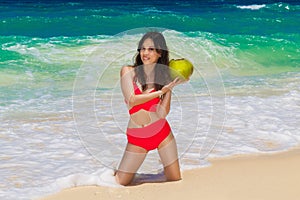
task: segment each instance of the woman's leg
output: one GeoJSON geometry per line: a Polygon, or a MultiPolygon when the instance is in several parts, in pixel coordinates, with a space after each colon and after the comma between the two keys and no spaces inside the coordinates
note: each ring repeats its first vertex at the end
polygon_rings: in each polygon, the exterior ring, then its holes
{"type": "Polygon", "coordinates": [[[175,139],[172,133],[170,133],[168,137],[159,145],[158,150],[159,155],[161,159],[162,163],[164,167],[164,172],[166,177],[168,181],[176,181],[181,179],[180,167],[179,166],[178,155],[176,143],[175,139]]]}
{"type": "Polygon", "coordinates": [[[135,174],[143,162],[147,154],[147,150],[141,147],[128,143],[122,159],[119,165],[118,169],[116,173],[116,180],[119,184],[123,185],[127,185],[130,184],[135,174]]]}

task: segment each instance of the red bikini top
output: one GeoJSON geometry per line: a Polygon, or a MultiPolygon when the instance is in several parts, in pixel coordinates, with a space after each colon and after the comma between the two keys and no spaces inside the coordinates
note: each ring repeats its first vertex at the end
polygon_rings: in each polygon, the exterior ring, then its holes
{"type": "MultiPolygon", "coordinates": [[[[136,112],[137,112],[142,109],[148,111],[152,112],[156,112],[156,108],[158,103],[160,102],[160,98],[157,97],[157,98],[152,99],[146,102],[132,107],[129,111],[130,115],[136,112]]],[[[142,92],[136,84],[135,82],[133,83],[134,87],[134,92],[136,95],[141,94],[142,94],[142,92]]],[[[156,90],[154,89],[150,92],[154,92],[156,90]]]]}

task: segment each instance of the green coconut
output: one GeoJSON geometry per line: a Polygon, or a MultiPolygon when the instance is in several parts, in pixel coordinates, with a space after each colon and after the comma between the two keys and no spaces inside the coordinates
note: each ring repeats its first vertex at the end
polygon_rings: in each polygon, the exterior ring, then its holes
{"type": "Polygon", "coordinates": [[[171,77],[173,80],[177,77],[178,77],[185,80],[189,80],[189,79],[193,72],[193,64],[188,60],[184,58],[180,59],[174,59],[170,60],[169,64],[171,77]]]}

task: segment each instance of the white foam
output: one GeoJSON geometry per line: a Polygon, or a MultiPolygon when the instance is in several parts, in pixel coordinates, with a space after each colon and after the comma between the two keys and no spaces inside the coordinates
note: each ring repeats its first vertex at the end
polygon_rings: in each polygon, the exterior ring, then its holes
{"type": "Polygon", "coordinates": [[[66,177],[60,178],[56,180],[55,185],[57,185],[53,187],[57,187],[61,189],[62,189],[80,186],[98,185],[98,186],[119,187],[123,187],[117,183],[115,179],[114,172],[114,170],[110,169],[103,168],[91,174],[87,174],[81,173],[73,174],[66,177]]]}
{"type": "Polygon", "coordinates": [[[93,173],[88,174],[86,173],[78,173],[59,178],[54,182],[48,185],[31,188],[30,189],[30,193],[29,191],[26,195],[27,198],[21,196],[21,198],[28,199],[39,199],[42,193],[43,196],[53,194],[54,192],[58,192],[64,189],[75,187],[84,186],[93,186],[118,187],[124,187],[115,181],[114,170],[105,168],[102,168],[97,171],[93,173]]]}
{"type": "Polygon", "coordinates": [[[259,5],[255,4],[251,5],[249,5],[237,6],[237,8],[243,9],[258,10],[267,6],[264,4],[259,5]]]}

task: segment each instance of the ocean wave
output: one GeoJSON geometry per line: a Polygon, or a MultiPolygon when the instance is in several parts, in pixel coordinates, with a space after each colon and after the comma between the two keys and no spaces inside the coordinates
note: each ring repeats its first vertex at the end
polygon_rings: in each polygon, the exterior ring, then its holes
{"type": "Polygon", "coordinates": [[[300,5],[298,4],[294,4],[282,2],[278,2],[280,3],[268,4],[267,7],[268,9],[280,12],[286,12],[295,11],[299,11],[300,9],[300,5]]]}
{"type": "Polygon", "coordinates": [[[260,10],[264,9],[267,11],[287,12],[294,11],[299,11],[300,9],[300,5],[298,4],[287,3],[283,2],[278,2],[280,3],[261,4],[257,4],[243,5],[235,5],[236,8],[243,10],[260,10]]]}
{"type": "Polygon", "coordinates": [[[45,37],[62,36],[105,35],[113,35],[128,29],[147,26],[158,26],[185,32],[194,31],[204,31],[218,33],[241,34],[264,34],[282,32],[286,33],[294,32],[298,32],[297,15],[281,15],[284,13],[299,11],[300,5],[289,3],[259,4],[243,4],[205,3],[197,2],[187,4],[183,3],[173,3],[152,4],[129,6],[123,4],[114,6],[106,4],[101,5],[101,3],[93,5],[89,3],[83,3],[75,9],[74,6],[62,5],[53,4],[39,7],[34,7],[34,10],[29,6],[19,9],[13,6],[9,7],[0,5],[1,16],[0,25],[0,31],[2,35],[19,35],[45,37]],[[252,18],[260,18],[265,20],[253,23],[252,18]],[[251,11],[247,15],[243,15],[246,11],[251,11]],[[283,22],[279,25],[278,26],[278,22],[283,22]],[[56,9],[61,7],[63,9],[56,9]],[[9,12],[6,10],[13,10],[9,12]]]}
{"type": "MultiPolygon", "coordinates": [[[[214,61],[219,69],[235,70],[247,74],[276,73],[285,72],[290,70],[295,71],[299,70],[299,55],[300,47],[298,41],[300,37],[299,34],[278,34],[270,36],[242,35],[232,35],[213,33],[200,31],[190,32],[182,32],[174,30],[161,28],[166,37],[171,52],[171,56],[175,57],[180,55],[188,58],[193,61],[196,65],[205,66],[194,58],[204,57],[210,56],[214,61]]],[[[103,36],[105,35],[93,36],[63,37],[42,38],[14,36],[6,37],[8,36],[0,37],[2,43],[0,53],[6,57],[0,58],[0,65],[3,73],[6,70],[29,74],[35,75],[35,72],[51,74],[63,73],[64,74],[69,73],[73,74],[85,60],[89,56],[96,53],[107,55],[107,61],[99,61],[99,64],[104,66],[118,55],[123,54],[125,59],[115,61],[114,66],[122,66],[124,63],[131,64],[134,53],[126,55],[125,51],[134,51],[138,37],[142,35],[142,30],[147,31],[146,27],[145,29],[133,29],[123,34],[121,33],[115,36],[103,36]]],[[[154,29],[148,28],[150,30],[159,30],[158,28],[154,29]]]]}
{"type": "Polygon", "coordinates": [[[244,9],[254,10],[258,10],[267,6],[264,4],[259,5],[255,4],[252,5],[242,5],[236,6],[237,8],[244,9]]]}
{"type": "Polygon", "coordinates": [[[172,13],[172,11],[159,9],[156,7],[144,7],[146,8],[142,8],[139,12],[138,10],[138,13],[145,14],[167,14],[172,13]]]}

